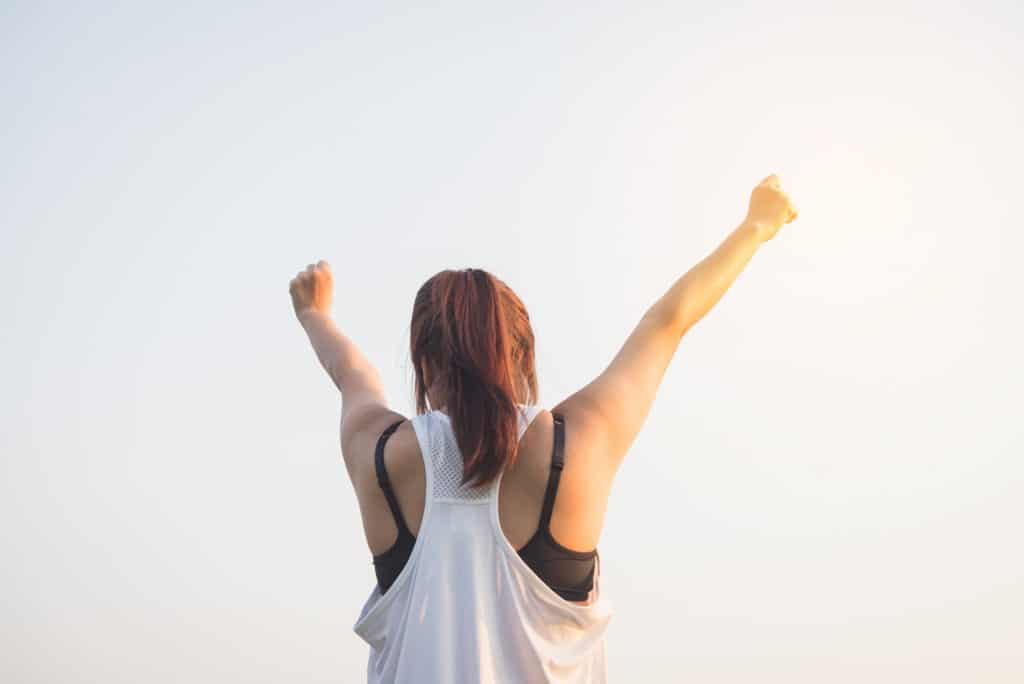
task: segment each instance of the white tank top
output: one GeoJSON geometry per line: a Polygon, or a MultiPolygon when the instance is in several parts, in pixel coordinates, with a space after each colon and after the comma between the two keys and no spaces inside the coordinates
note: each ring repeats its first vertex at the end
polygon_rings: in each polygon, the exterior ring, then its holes
{"type": "MultiPolygon", "coordinates": [[[[411,418],[424,461],[427,494],[421,523],[409,560],[384,595],[375,584],[353,628],[370,647],[367,683],[538,683],[542,682],[599,684],[607,681],[605,633],[614,608],[600,590],[600,562],[598,557],[593,586],[586,602],[569,602],[544,583],[518,554],[501,530],[497,495],[501,477],[480,488],[460,486],[463,463],[448,416],[436,410],[411,418]]],[[[518,435],[520,439],[541,408],[521,404],[518,435]]]]}

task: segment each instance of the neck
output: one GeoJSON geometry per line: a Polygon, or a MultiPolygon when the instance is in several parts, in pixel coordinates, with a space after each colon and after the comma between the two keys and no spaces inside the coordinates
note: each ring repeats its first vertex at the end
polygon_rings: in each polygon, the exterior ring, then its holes
{"type": "MultiPolygon", "coordinates": [[[[442,405],[432,410],[438,411],[448,416],[448,412],[447,405],[442,405]]],[[[521,402],[516,402],[516,406],[521,408],[527,405],[521,402]]]]}

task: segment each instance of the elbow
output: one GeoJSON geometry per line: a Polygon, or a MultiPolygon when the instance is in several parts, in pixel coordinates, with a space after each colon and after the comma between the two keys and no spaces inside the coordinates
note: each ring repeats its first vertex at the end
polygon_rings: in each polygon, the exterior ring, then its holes
{"type": "Polygon", "coordinates": [[[693,323],[689,310],[684,303],[678,306],[666,307],[660,303],[649,310],[645,316],[652,326],[664,333],[679,339],[686,333],[693,323]]]}

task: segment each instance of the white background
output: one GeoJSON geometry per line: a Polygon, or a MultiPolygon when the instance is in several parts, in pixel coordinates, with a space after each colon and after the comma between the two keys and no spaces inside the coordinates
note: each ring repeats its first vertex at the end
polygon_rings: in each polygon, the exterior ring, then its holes
{"type": "Polygon", "coordinates": [[[414,292],[442,268],[485,267],[525,300],[536,332],[542,406],[551,407],[602,371],[648,306],[739,224],[753,185],[774,171],[801,212],[752,261],[717,307],[685,337],[615,485],[601,545],[605,589],[617,610],[607,636],[612,682],[1019,682],[1024,680],[1024,544],[1021,297],[1024,14],[1015,2],[847,3],[448,3],[430,10],[365,3],[159,6],[5,4],[0,11],[0,251],[2,466],[0,485],[0,679],[12,682],[356,682],[364,677],[367,648],[350,629],[375,579],[338,443],[339,398],[292,315],[287,281],[321,257],[335,267],[335,319],[379,367],[395,410],[414,411],[407,336],[414,292]]]}

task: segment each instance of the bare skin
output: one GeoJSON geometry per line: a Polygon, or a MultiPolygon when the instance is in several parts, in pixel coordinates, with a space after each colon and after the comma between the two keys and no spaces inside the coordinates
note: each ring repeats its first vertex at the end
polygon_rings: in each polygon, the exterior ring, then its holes
{"type": "MultiPolygon", "coordinates": [[[[511,546],[519,550],[537,530],[553,445],[552,411],[565,416],[565,463],[552,515],[551,532],[557,541],[572,550],[587,551],[598,546],[613,478],[646,419],[664,374],[684,334],[718,302],[761,245],[775,236],[781,227],[797,218],[797,212],[774,174],[753,188],[745,218],[714,251],[684,274],[647,310],[612,361],[594,380],[555,406],[539,413],[522,437],[517,461],[506,470],[499,494],[499,519],[511,546]]],[[[383,457],[409,530],[418,535],[424,506],[425,477],[422,456],[410,421],[387,407],[378,374],[349,338],[339,332],[329,314],[334,288],[329,266],[322,261],[299,273],[290,283],[293,306],[321,362],[342,393],[341,451],[359,503],[368,552],[379,555],[396,542],[397,530],[373,471],[373,454],[379,434],[394,421],[406,419],[387,442],[383,457]]],[[[444,411],[446,404],[428,372],[430,405],[444,411]]]]}

